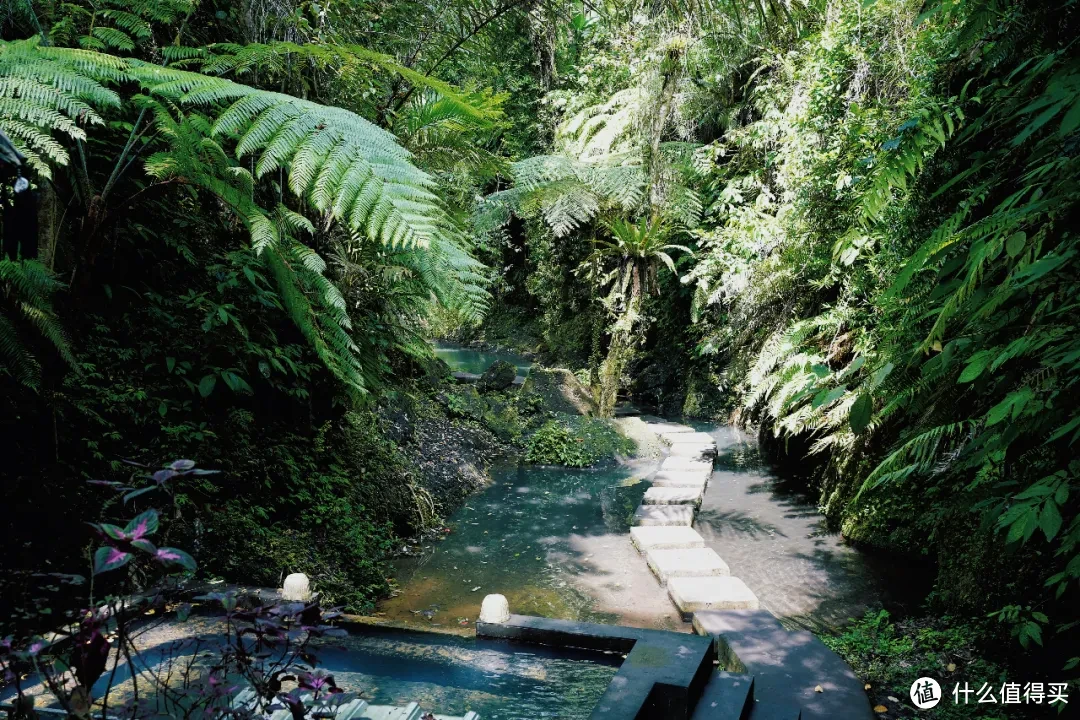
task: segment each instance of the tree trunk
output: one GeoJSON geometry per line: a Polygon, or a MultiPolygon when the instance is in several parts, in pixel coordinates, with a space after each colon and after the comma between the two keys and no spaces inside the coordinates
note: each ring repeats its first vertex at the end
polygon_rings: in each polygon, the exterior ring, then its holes
{"type": "Polygon", "coordinates": [[[631,296],[624,314],[615,325],[607,355],[600,369],[600,381],[598,397],[596,398],[599,416],[608,418],[613,417],[620,381],[625,370],[634,356],[636,345],[634,334],[634,326],[637,320],[641,297],[636,293],[631,296]]]}
{"type": "Polygon", "coordinates": [[[51,270],[54,270],[63,214],[63,208],[51,182],[46,181],[40,183],[38,193],[39,261],[51,270]]]}

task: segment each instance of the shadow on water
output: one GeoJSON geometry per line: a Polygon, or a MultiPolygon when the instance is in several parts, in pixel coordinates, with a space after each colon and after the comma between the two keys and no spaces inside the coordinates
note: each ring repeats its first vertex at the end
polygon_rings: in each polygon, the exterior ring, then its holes
{"type": "Polygon", "coordinates": [[[882,555],[850,544],[838,532],[830,529],[818,507],[813,478],[819,469],[817,462],[803,459],[802,448],[789,448],[785,463],[776,462],[779,452],[765,452],[757,439],[733,427],[697,424],[697,429],[710,433],[717,441],[718,453],[710,486],[696,524],[706,541],[757,594],[763,605],[790,624],[816,629],[836,627],[872,608],[882,607],[903,615],[919,608],[930,589],[936,572],[920,559],[882,555]]]}

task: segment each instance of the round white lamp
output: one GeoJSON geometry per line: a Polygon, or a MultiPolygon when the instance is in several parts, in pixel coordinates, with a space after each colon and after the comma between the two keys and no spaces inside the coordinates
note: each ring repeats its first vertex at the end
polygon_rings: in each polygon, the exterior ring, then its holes
{"type": "Polygon", "coordinates": [[[479,620],[485,623],[504,623],[510,620],[510,613],[507,599],[502,594],[490,594],[485,597],[482,603],[479,620]]]}
{"type": "Polygon", "coordinates": [[[289,602],[306,602],[310,601],[312,596],[308,577],[302,573],[295,573],[287,576],[284,581],[282,591],[282,600],[289,602]]]}

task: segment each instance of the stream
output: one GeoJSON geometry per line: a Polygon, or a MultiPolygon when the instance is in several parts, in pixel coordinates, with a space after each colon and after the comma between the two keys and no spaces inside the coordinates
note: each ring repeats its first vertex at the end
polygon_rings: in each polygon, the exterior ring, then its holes
{"type": "MultiPolygon", "coordinates": [[[[629,540],[629,521],[660,459],[645,459],[622,465],[583,470],[522,465],[495,468],[492,485],[473,497],[447,521],[453,532],[416,555],[396,562],[397,595],[381,604],[379,615],[397,623],[426,628],[467,629],[475,622],[483,596],[490,593],[505,594],[514,613],[684,631],[689,631],[629,540]]],[[[839,627],[874,606],[894,608],[918,602],[921,584],[909,569],[852,548],[836,533],[829,532],[812,499],[801,490],[801,482],[775,474],[762,459],[754,439],[732,426],[694,423],[716,439],[719,457],[694,528],[760,598],[761,604],[790,626],[823,629],[839,627]]]]}

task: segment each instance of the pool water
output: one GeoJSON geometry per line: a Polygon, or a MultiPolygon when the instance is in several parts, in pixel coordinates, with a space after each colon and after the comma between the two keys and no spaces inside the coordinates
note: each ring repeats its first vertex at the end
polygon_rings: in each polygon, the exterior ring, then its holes
{"type": "MultiPolygon", "coordinates": [[[[432,633],[423,633],[371,627],[356,631],[344,638],[314,639],[309,648],[318,659],[318,667],[332,674],[337,685],[348,693],[358,693],[372,705],[404,705],[416,701],[423,710],[460,717],[470,710],[478,712],[483,720],[533,720],[537,718],[586,719],[622,663],[621,655],[525,645],[432,633]]],[[[182,685],[180,668],[190,668],[195,678],[210,670],[222,645],[224,626],[221,618],[196,616],[183,623],[155,621],[143,624],[137,631],[139,652],[134,657],[142,698],[152,697],[153,675],[163,680],[167,673],[178,690],[182,685]]],[[[121,658],[115,675],[107,671],[95,685],[94,696],[100,700],[112,682],[108,708],[120,708],[135,699],[130,666],[121,658]]],[[[51,699],[36,677],[22,686],[30,694],[51,699]]],[[[14,695],[14,687],[0,691],[0,702],[10,702],[14,695]]]]}
{"type": "Polygon", "coordinates": [[[453,371],[480,374],[487,370],[495,361],[500,360],[508,361],[516,367],[518,376],[527,377],[533,363],[522,356],[513,353],[502,351],[487,351],[474,349],[446,343],[437,343],[434,348],[435,355],[446,363],[453,371]]]}
{"type": "Polygon", "coordinates": [[[360,691],[371,704],[404,705],[412,701],[440,714],[463,715],[468,711],[477,711],[484,720],[533,720],[537,718],[586,719],[617,671],[621,656],[561,649],[557,651],[544,648],[451,636],[374,630],[370,633],[355,634],[344,640],[329,641],[316,650],[322,667],[333,674],[338,685],[352,692],[360,691]]]}

